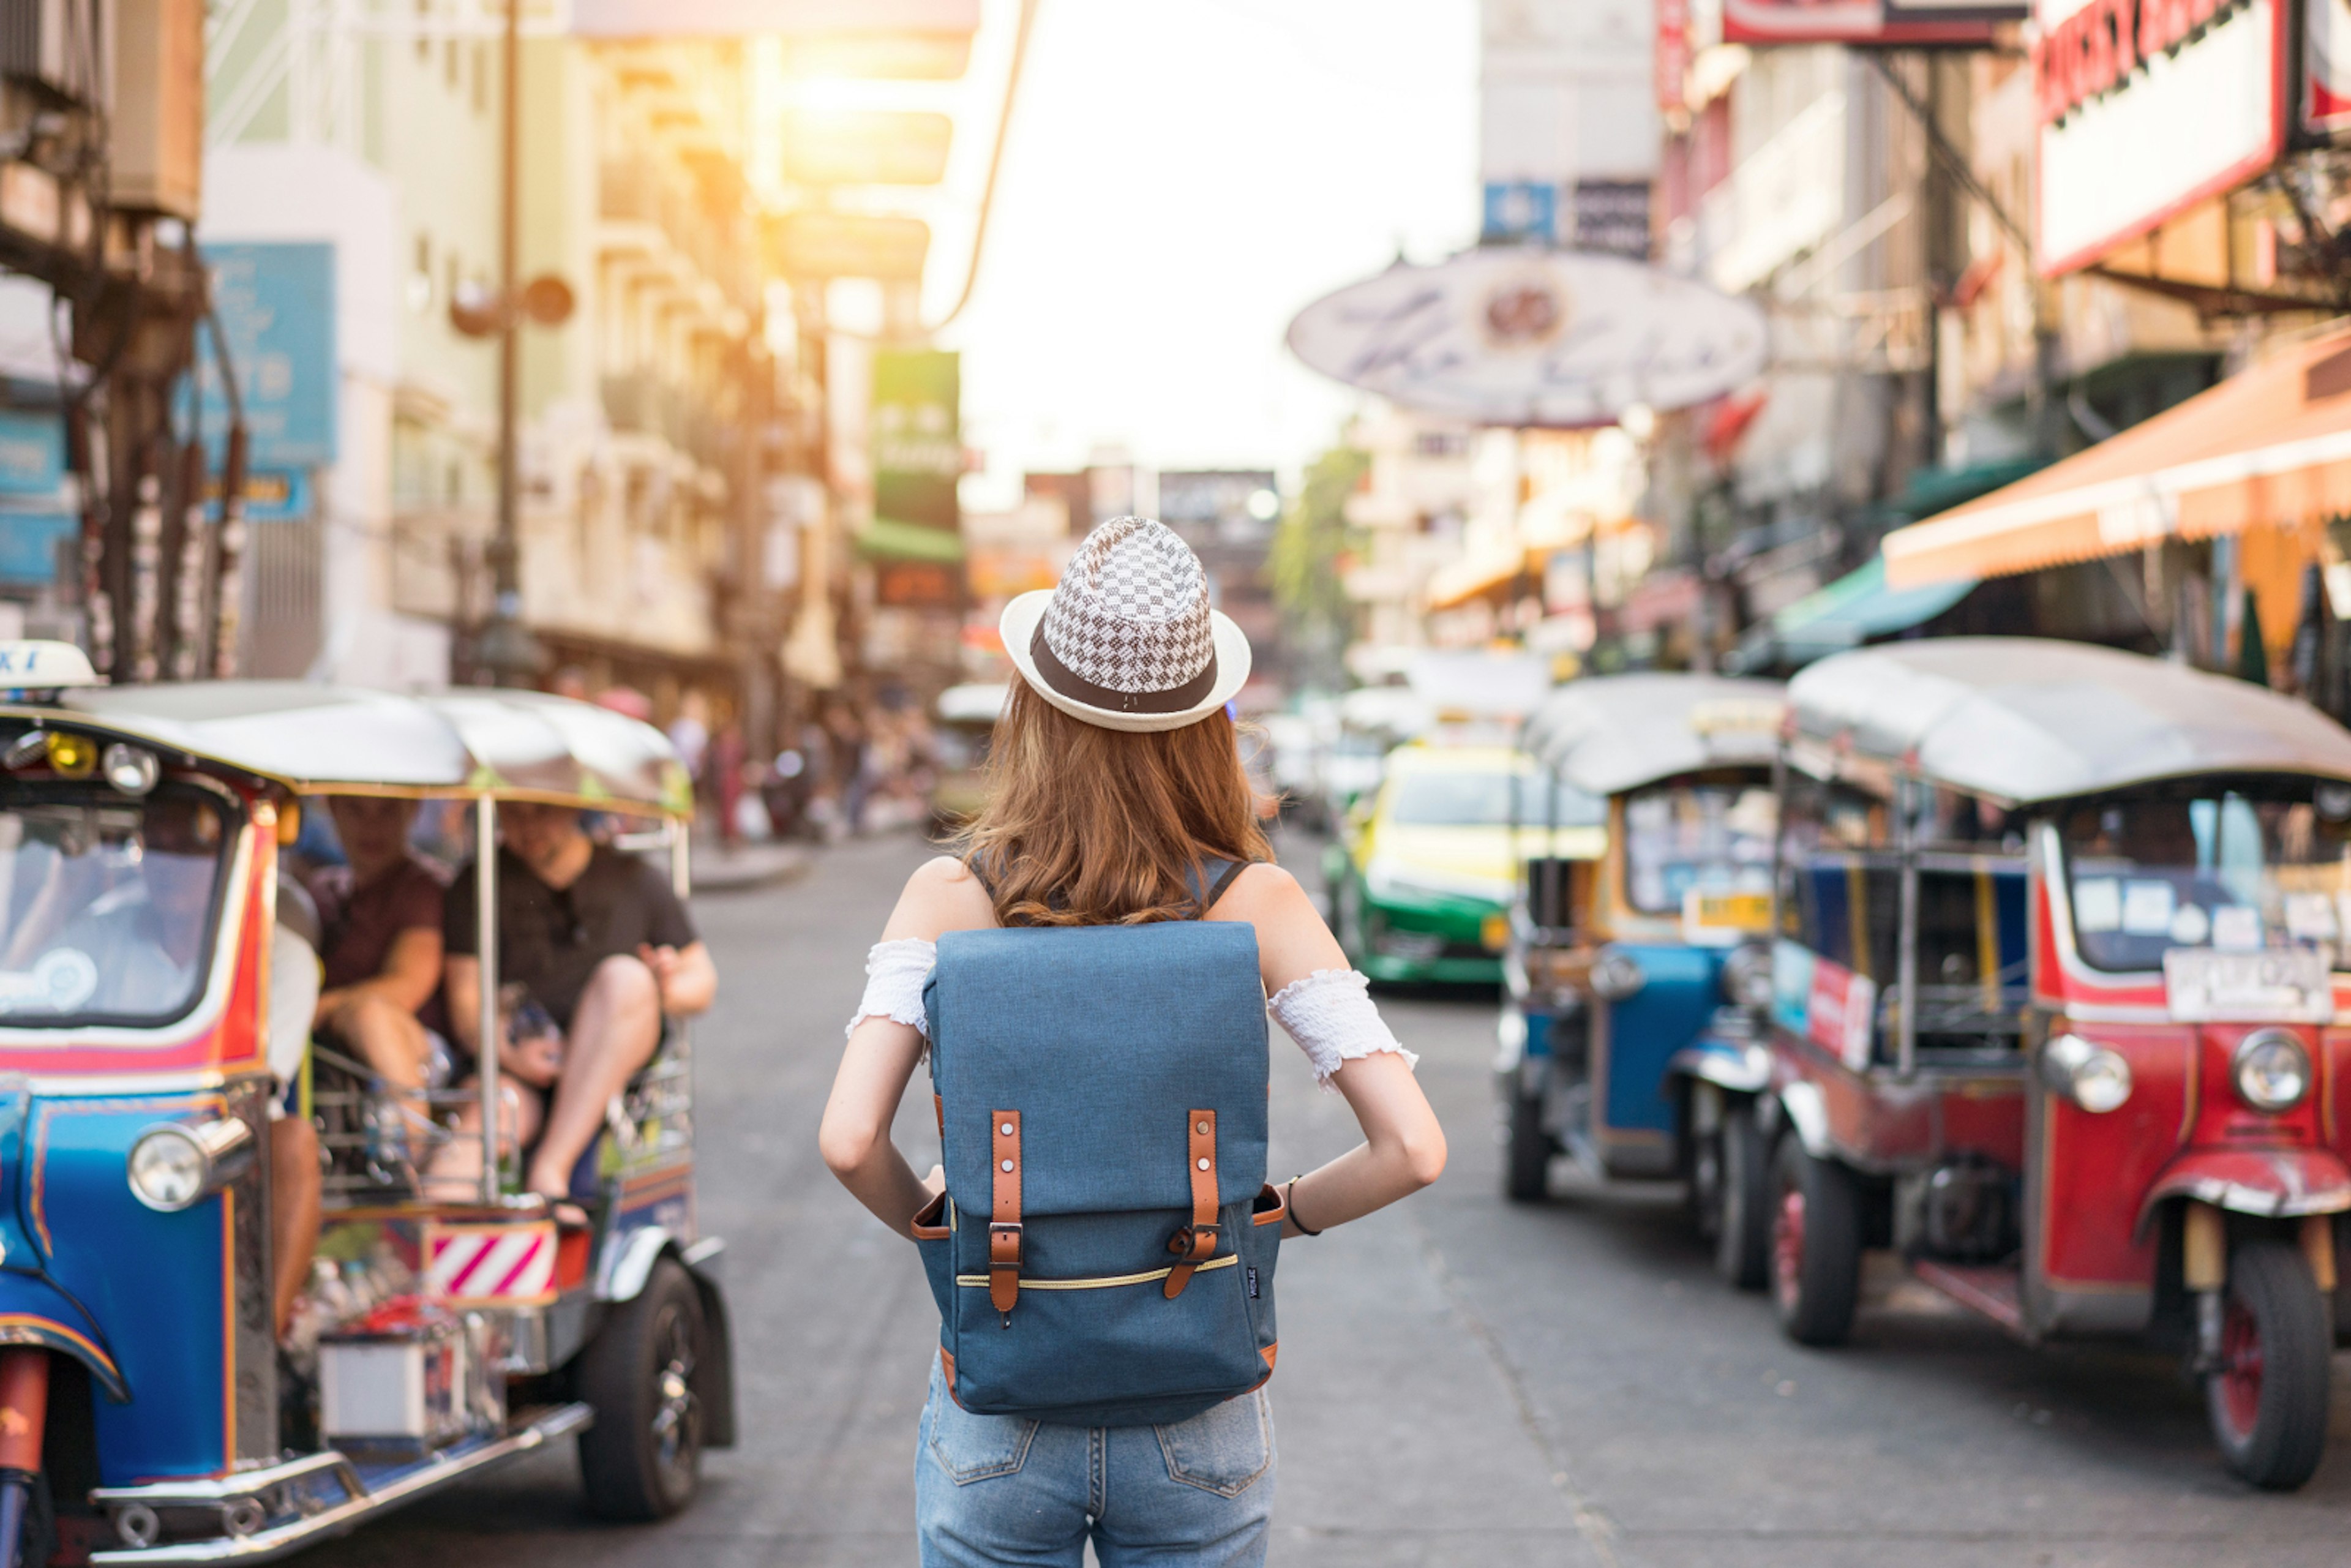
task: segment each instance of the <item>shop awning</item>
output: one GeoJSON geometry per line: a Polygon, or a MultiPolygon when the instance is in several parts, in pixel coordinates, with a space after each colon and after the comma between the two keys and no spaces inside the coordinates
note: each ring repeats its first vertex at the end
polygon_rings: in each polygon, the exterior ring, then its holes
{"type": "Polygon", "coordinates": [[[857,549],[869,559],[924,561],[950,564],[961,562],[966,555],[961,535],[943,528],[877,517],[854,535],[857,549]]]}
{"type": "Polygon", "coordinates": [[[2289,527],[2351,510],[2351,330],[2336,330],[2296,346],[2080,454],[1973,501],[1886,537],[1883,547],[1887,584],[1901,589],[2008,574],[2132,550],[2165,538],[2204,538],[2260,526],[2289,527]]]}
{"type": "Polygon", "coordinates": [[[1734,672],[1761,671],[1779,665],[1798,665],[1916,627],[1952,608],[1977,585],[1974,579],[1961,579],[1906,589],[1888,587],[1886,560],[1881,557],[1786,606],[1748,634],[1728,663],[1734,672]]]}
{"type": "Polygon", "coordinates": [[[1520,578],[1527,570],[1526,551],[1519,547],[1468,553],[1439,568],[1429,579],[1427,606],[1431,612],[1447,611],[1505,589],[1520,578]]]}

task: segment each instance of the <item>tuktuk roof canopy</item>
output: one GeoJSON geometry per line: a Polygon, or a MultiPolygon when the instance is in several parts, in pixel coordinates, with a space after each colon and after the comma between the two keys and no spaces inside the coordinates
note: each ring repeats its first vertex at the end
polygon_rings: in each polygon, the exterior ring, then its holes
{"type": "Polygon", "coordinates": [[[2019,572],[2133,550],[2167,538],[2206,538],[2258,526],[2293,527],[2351,511],[2351,329],[2310,339],[2126,431],[2022,480],[1886,537],[1882,545],[1887,586],[1899,589],[2019,572]]]}
{"type": "Polygon", "coordinates": [[[1797,743],[1907,768],[1929,780],[2015,804],[2061,800],[2202,774],[2289,774],[2351,779],[2351,733],[2301,702],[2238,680],[2093,645],[2043,639],[1966,637],[1923,640],[1834,654],[1800,673],[1788,685],[1792,732],[1797,743]]]}
{"type": "Polygon", "coordinates": [[[682,813],[691,810],[691,781],[666,738],[650,725],[591,705],[531,691],[464,690],[413,696],[288,681],[225,681],[122,687],[66,688],[55,707],[9,709],[9,716],[51,722],[81,718],[119,735],[274,779],[303,793],[374,792],[421,796],[488,794],[586,807],[682,813]]]}
{"type": "Polygon", "coordinates": [[[1559,690],[1527,723],[1521,748],[1579,789],[1600,798],[1620,793],[1665,779],[1723,767],[1767,765],[1774,758],[1786,689],[1775,681],[1658,673],[1582,679],[1559,690]]]}

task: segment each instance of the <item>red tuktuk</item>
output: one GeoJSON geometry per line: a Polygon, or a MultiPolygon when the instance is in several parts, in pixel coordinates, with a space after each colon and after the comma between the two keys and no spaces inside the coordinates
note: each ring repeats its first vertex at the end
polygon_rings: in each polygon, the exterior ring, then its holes
{"type": "Polygon", "coordinates": [[[2026,1339],[2132,1335],[2180,1350],[2205,1389],[2212,1429],[2231,1469],[2259,1486],[2297,1487],[2314,1471],[2325,1442],[2341,1243],[2351,1189],[2351,734],[2303,703],[2239,682],[2086,644],[1986,638],[1929,641],[1832,656],[1795,678],[1780,761],[1782,820],[1775,874],[1772,1090],[1757,1107],[1773,1150],[1771,1279],[1782,1327],[1803,1343],[1840,1343],[1851,1329],[1865,1248],[1894,1248],[1916,1276],[2026,1339]]]}

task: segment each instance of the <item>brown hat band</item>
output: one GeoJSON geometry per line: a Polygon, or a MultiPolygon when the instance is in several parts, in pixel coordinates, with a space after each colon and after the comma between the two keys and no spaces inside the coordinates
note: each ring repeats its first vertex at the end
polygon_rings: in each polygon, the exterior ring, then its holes
{"type": "Polygon", "coordinates": [[[1044,622],[1040,619],[1032,636],[1029,648],[1040,675],[1058,694],[1098,709],[1125,713],[1163,714],[1180,712],[1196,706],[1215,688],[1218,663],[1213,646],[1201,672],[1176,687],[1160,691],[1123,692],[1097,685],[1071,672],[1052,652],[1046,638],[1044,622]]]}

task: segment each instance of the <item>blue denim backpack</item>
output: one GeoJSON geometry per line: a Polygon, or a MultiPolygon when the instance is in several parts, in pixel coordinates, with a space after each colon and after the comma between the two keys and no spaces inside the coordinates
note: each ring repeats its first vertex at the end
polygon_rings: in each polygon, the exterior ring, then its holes
{"type": "MultiPolygon", "coordinates": [[[[1254,927],[1246,923],[1193,920],[1126,926],[1015,927],[945,934],[925,997],[946,1189],[913,1225],[942,1318],[941,1357],[948,1390],[967,1411],[1110,1427],[1177,1422],[1265,1383],[1276,1357],[1273,1281],[1283,1197],[1265,1182],[1269,1067],[1265,1006],[1254,927]]],[[[1228,866],[1199,901],[1204,911],[1241,867],[1228,866]]]]}

